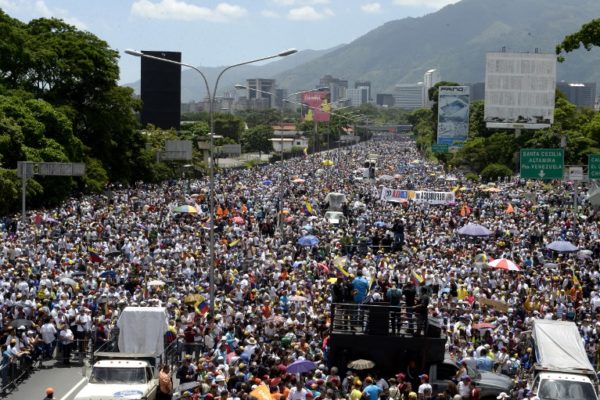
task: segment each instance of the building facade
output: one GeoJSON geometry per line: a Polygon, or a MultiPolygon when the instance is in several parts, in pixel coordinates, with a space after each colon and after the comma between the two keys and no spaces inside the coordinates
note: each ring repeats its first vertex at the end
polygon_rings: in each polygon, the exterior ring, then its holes
{"type": "Polygon", "coordinates": [[[254,79],[247,79],[246,84],[248,91],[248,105],[250,109],[257,110],[262,110],[274,107],[275,105],[275,100],[273,94],[275,94],[276,86],[276,81],[272,79],[252,78],[254,79]]]}
{"type": "Polygon", "coordinates": [[[431,106],[431,102],[430,102],[428,97],[429,89],[433,87],[437,83],[441,82],[441,75],[439,69],[430,69],[425,72],[423,80],[424,92],[424,99],[423,106],[431,106]]]}
{"type": "Polygon", "coordinates": [[[394,107],[412,110],[424,107],[424,86],[422,82],[420,82],[416,84],[399,84],[395,86],[394,101],[394,107]]]}
{"type": "Polygon", "coordinates": [[[330,96],[330,102],[333,103],[347,98],[348,80],[336,78],[330,75],[325,75],[320,79],[319,84],[319,88],[329,88],[330,96]]]}
{"type": "Polygon", "coordinates": [[[578,107],[589,108],[594,108],[596,100],[596,82],[577,83],[561,81],[556,84],[558,90],[567,98],[567,100],[578,107]]]}

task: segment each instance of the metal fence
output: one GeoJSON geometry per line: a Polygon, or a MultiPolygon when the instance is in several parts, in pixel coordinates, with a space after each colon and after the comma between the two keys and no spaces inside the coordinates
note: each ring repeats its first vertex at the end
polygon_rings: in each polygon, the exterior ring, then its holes
{"type": "Polygon", "coordinates": [[[410,336],[425,335],[431,337],[440,337],[441,331],[434,325],[430,326],[428,317],[421,314],[412,307],[407,307],[403,304],[396,306],[392,306],[388,303],[359,304],[353,303],[334,303],[331,308],[332,314],[332,319],[331,330],[335,333],[364,334],[386,336],[410,336]]]}

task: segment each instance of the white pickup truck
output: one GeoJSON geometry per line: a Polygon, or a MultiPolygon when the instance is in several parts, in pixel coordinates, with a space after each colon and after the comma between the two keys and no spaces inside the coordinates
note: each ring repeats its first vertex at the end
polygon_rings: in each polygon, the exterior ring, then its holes
{"type": "Polygon", "coordinates": [[[598,400],[597,390],[598,382],[595,371],[589,360],[579,331],[575,323],[570,321],[560,321],[537,319],[533,323],[532,338],[534,343],[536,359],[529,382],[530,389],[537,395],[540,400],[598,400]]]}
{"type": "Polygon", "coordinates": [[[76,396],[74,400],[155,400],[158,388],[158,370],[161,364],[171,364],[170,356],[174,353],[172,346],[164,348],[164,336],[168,328],[168,320],[166,309],[162,307],[128,307],[123,310],[117,323],[119,329],[118,344],[116,339],[94,353],[94,361],[86,384],[76,396]]]}
{"type": "Polygon", "coordinates": [[[117,399],[140,400],[154,400],[156,397],[156,393],[158,385],[158,380],[153,368],[148,361],[130,360],[100,360],[93,367],[86,386],[76,395],[75,400],[108,400],[117,399]]]}

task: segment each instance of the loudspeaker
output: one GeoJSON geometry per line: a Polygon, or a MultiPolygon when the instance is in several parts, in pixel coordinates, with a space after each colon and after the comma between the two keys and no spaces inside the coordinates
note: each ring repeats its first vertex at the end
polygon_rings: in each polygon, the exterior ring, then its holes
{"type": "MultiPolygon", "coordinates": [[[[150,123],[160,128],[165,129],[175,128],[176,130],[180,130],[181,104],[181,66],[167,62],[141,57],[141,95],[142,105],[141,120],[143,127],[150,123]]],[[[181,62],[181,52],[154,51],[143,51],[144,54],[167,59],[172,61],[181,62]]]]}

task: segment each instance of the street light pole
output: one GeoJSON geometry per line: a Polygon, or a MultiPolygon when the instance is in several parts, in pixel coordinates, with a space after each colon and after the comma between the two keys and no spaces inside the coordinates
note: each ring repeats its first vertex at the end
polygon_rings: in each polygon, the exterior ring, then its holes
{"type": "Polygon", "coordinates": [[[200,74],[204,82],[209,102],[210,139],[209,146],[210,159],[209,170],[209,255],[209,282],[210,310],[211,316],[214,316],[215,296],[215,235],[214,231],[215,225],[214,221],[215,213],[215,193],[214,170],[214,105],[216,93],[220,79],[225,72],[232,68],[275,58],[288,56],[296,53],[297,49],[289,49],[274,55],[235,64],[224,68],[219,74],[216,79],[212,93],[205,75],[196,67],[189,64],[147,54],[140,51],[132,50],[127,49],[124,53],[134,56],[152,59],[159,61],[175,64],[190,68],[200,74]]]}

